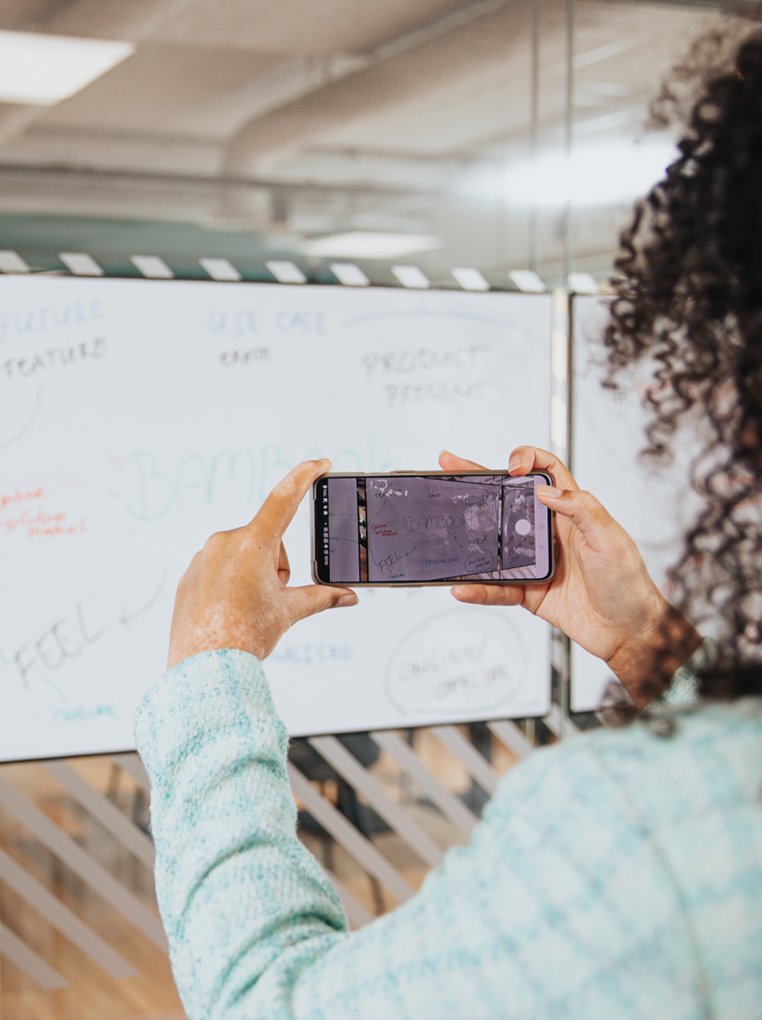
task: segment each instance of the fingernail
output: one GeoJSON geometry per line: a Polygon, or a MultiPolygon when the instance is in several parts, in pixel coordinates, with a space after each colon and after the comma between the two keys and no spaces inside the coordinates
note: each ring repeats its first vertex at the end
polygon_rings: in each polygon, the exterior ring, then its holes
{"type": "Polygon", "coordinates": [[[559,498],[563,495],[563,490],[560,489],[554,486],[544,485],[537,486],[535,491],[536,495],[554,499],[559,498]]]}
{"type": "Polygon", "coordinates": [[[452,589],[452,595],[461,601],[473,601],[473,591],[468,585],[464,585],[462,586],[454,586],[452,589]]]}
{"type": "Polygon", "coordinates": [[[509,472],[514,473],[518,471],[522,466],[523,461],[521,455],[513,454],[509,460],[509,472]]]}
{"type": "Polygon", "coordinates": [[[335,604],[336,607],[345,607],[357,604],[358,599],[356,594],[351,593],[341,596],[335,604]]]}

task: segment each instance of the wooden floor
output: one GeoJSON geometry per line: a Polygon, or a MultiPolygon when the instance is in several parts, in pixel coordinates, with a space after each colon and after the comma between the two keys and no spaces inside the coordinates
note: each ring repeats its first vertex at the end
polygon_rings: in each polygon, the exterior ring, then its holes
{"type": "MultiPolygon", "coordinates": [[[[175,989],[167,957],[154,944],[86,885],[10,816],[0,814],[0,846],[125,958],[137,971],[134,977],[115,980],[62,935],[5,884],[0,883],[0,920],[68,981],[68,988],[45,992],[4,957],[0,958],[0,1017],[4,1020],[168,1020],[185,1017],[175,989]]],[[[0,776],[31,798],[39,808],[146,905],[155,908],[151,872],[89,815],[37,764],[0,766],[0,776]]],[[[450,823],[424,801],[408,776],[402,775],[394,762],[383,754],[372,770],[390,796],[400,801],[443,848],[463,840],[450,823]]],[[[134,813],[139,789],[125,774],[120,772],[118,789],[114,789],[115,774],[108,758],[71,759],[69,763],[97,789],[110,795],[125,812],[134,813]]],[[[426,730],[416,735],[416,752],[448,787],[466,793],[472,785],[463,768],[426,730]]],[[[415,889],[427,871],[415,854],[394,832],[382,831],[374,835],[373,842],[415,889]]],[[[341,847],[333,846],[331,866],[343,885],[372,913],[376,906],[370,879],[341,847]]],[[[493,763],[499,772],[507,770],[514,761],[501,745],[493,741],[493,763]]],[[[325,853],[325,842],[303,829],[302,838],[321,860],[325,853]]],[[[390,895],[383,893],[383,908],[390,909],[395,905],[390,895]]]]}

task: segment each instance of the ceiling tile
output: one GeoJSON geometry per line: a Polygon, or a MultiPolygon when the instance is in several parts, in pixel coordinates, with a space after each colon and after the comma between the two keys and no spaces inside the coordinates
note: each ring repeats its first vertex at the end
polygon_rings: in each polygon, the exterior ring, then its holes
{"type": "Polygon", "coordinates": [[[124,133],[135,132],[162,133],[214,139],[226,139],[249,112],[258,78],[276,65],[280,58],[241,51],[237,53],[213,49],[195,50],[174,46],[142,45],[132,57],[83,91],[50,112],[41,124],[57,127],[73,127],[124,133]]]}
{"type": "Polygon", "coordinates": [[[323,0],[214,0],[194,0],[157,32],[155,39],[166,42],[250,49],[258,51],[294,54],[315,54],[363,52],[440,16],[470,6],[455,0],[323,0]]]}

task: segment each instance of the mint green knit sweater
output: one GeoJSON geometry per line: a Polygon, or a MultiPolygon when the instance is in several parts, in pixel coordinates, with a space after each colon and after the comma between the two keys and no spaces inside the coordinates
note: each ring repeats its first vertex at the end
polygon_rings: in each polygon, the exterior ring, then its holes
{"type": "Polygon", "coordinates": [[[412,900],[357,932],[349,933],[340,902],[317,862],[297,839],[295,810],[286,776],[286,733],[275,713],[260,661],[241,651],[216,651],[193,656],[168,672],[144,699],[137,717],[137,743],[152,782],[152,826],[157,850],[156,883],[177,985],[191,1020],[322,1018],[326,1020],[467,1020],[509,1018],[525,1020],[762,1019],[762,702],[758,699],[673,710],[674,733],[641,722],[623,730],[595,732],[534,753],[504,778],[467,847],[451,849],[412,900]]]}

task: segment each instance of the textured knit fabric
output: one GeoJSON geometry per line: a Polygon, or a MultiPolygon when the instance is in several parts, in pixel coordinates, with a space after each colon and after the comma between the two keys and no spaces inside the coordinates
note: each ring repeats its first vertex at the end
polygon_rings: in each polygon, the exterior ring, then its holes
{"type": "Polygon", "coordinates": [[[287,742],[258,659],[239,651],[217,651],[191,657],[169,671],[145,698],[137,716],[138,746],[152,781],[152,826],[157,850],[156,883],[177,985],[191,1020],[284,1020],[291,1017],[333,1020],[499,1020],[631,1020],[637,1018],[752,1020],[762,1017],[762,704],[759,699],[673,710],[666,728],[663,716],[622,730],[594,732],[533,753],[502,780],[468,846],[451,849],[411,900],[357,932],[349,933],[339,900],[316,860],[300,843],[285,766],[287,742]]]}

